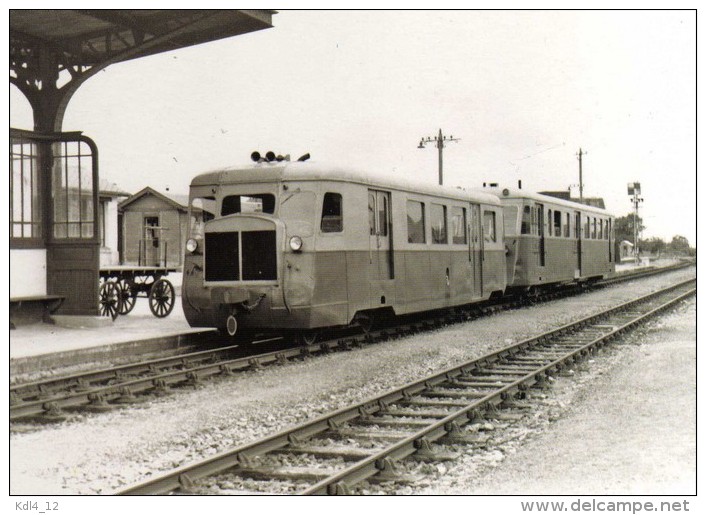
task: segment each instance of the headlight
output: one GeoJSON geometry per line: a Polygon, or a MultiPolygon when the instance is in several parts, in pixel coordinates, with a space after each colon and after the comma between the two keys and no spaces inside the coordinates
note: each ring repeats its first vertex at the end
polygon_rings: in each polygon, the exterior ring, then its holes
{"type": "Polygon", "coordinates": [[[193,253],[197,250],[198,246],[197,240],[193,239],[188,239],[186,243],[186,249],[189,253],[193,253]]]}
{"type": "Polygon", "coordinates": [[[292,236],[289,241],[290,247],[292,251],[297,252],[301,250],[302,246],[302,239],[298,236],[292,236]]]}

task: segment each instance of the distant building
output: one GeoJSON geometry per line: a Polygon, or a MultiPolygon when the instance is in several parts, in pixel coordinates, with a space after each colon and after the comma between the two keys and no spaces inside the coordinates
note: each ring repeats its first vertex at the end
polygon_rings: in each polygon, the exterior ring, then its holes
{"type": "Polygon", "coordinates": [[[624,240],[619,243],[619,254],[621,261],[627,258],[634,258],[634,245],[630,241],[624,240]]]}
{"type": "Polygon", "coordinates": [[[570,201],[598,208],[605,209],[604,199],[599,197],[584,197],[582,202],[579,198],[572,198],[569,190],[565,191],[544,191],[539,193],[541,194],[557,198],[564,200],[570,201]]]}
{"type": "Polygon", "coordinates": [[[116,184],[101,178],[99,186],[99,199],[98,224],[100,235],[100,267],[120,264],[120,259],[118,206],[121,200],[130,197],[130,193],[121,190],[116,184]]]}
{"type": "Polygon", "coordinates": [[[158,192],[150,187],[146,187],[120,203],[119,208],[121,220],[119,224],[122,233],[121,244],[121,263],[127,265],[180,267],[182,263],[183,251],[188,232],[188,195],[177,195],[158,192]]]}

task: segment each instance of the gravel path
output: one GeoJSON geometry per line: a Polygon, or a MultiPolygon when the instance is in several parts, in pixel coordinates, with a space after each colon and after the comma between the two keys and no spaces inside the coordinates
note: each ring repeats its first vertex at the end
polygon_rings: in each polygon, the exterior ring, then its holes
{"type": "Polygon", "coordinates": [[[453,465],[451,471],[428,488],[413,491],[418,494],[543,494],[547,495],[580,494],[694,495],[696,491],[696,348],[696,300],[691,299],[674,311],[630,335],[612,349],[597,356],[588,370],[576,373],[572,379],[560,378],[532,421],[523,424],[508,443],[465,456],[453,465]]]}
{"type": "Polygon", "coordinates": [[[182,390],[170,396],[107,414],[83,415],[61,424],[10,434],[10,493],[15,494],[84,494],[107,493],[177,465],[189,463],[294,424],[308,418],[374,395],[439,369],[460,363],[540,332],[552,326],[568,322],[668,284],[694,276],[693,269],[582,295],[520,310],[507,312],[426,334],[348,352],[343,352],[241,374],[230,379],[212,382],[192,391],[182,390]]]}

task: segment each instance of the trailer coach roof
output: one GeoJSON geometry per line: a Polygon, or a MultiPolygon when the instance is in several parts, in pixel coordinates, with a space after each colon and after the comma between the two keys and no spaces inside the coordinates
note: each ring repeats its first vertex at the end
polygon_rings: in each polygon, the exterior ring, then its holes
{"type": "Polygon", "coordinates": [[[474,189],[474,191],[486,192],[495,196],[501,200],[506,199],[528,199],[547,204],[555,205],[591,213],[599,214],[603,216],[612,215],[606,210],[578,202],[569,201],[550,196],[518,189],[498,187],[493,187],[495,186],[481,189],[474,189]]]}
{"type": "Polygon", "coordinates": [[[220,184],[240,184],[294,181],[331,181],[361,184],[374,187],[410,191],[417,193],[468,201],[469,200],[494,205],[501,204],[496,196],[488,192],[435,185],[396,177],[388,177],[353,168],[309,161],[304,162],[293,162],[257,163],[249,166],[224,168],[198,175],[191,181],[191,186],[200,186],[220,184]]]}

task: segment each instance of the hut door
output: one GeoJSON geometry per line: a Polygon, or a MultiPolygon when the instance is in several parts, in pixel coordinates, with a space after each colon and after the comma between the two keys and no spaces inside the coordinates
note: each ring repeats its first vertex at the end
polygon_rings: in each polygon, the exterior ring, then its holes
{"type": "Polygon", "coordinates": [[[144,250],[143,255],[145,257],[145,261],[144,265],[149,266],[160,266],[160,237],[159,216],[145,216],[143,227],[144,228],[143,241],[144,250]]]}

